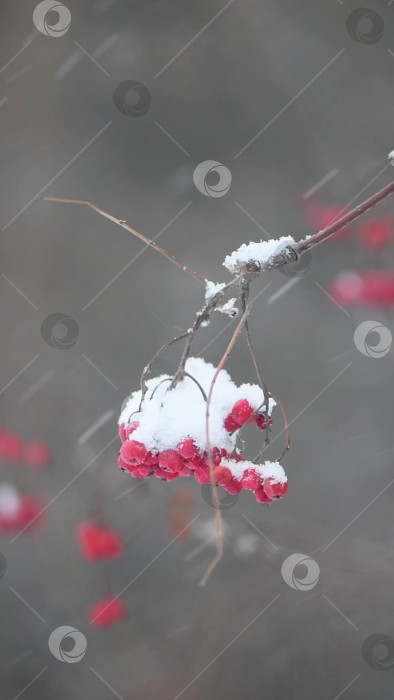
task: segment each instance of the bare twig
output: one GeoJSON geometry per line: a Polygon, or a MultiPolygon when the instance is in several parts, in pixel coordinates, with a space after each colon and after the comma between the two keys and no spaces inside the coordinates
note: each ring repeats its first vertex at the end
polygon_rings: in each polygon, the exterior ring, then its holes
{"type": "Polygon", "coordinates": [[[87,201],[75,199],[60,198],[45,196],[42,199],[46,201],[76,205],[83,205],[88,207],[97,213],[123,228],[144,242],[148,246],[154,249],[179,268],[188,274],[201,284],[205,286],[205,280],[197,273],[187,266],[182,263],[154,241],[148,238],[134,229],[126,223],[126,221],[119,219],[93,204],[87,201]]]}
{"type": "Polygon", "coordinates": [[[200,582],[200,585],[205,585],[223,554],[223,546],[221,524],[221,518],[217,488],[214,475],[213,453],[210,438],[210,428],[209,424],[210,414],[210,405],[215,384],[218,377],[232,351],[238,336],[243,328],[250,310],[249,304],[247,305],[243,314],[217,367],[209,389],[206,410],[207,455],[212,491],[213,501],[216,511],[217,537],[217,552],[215,557],[205,572],[200,582]]]}

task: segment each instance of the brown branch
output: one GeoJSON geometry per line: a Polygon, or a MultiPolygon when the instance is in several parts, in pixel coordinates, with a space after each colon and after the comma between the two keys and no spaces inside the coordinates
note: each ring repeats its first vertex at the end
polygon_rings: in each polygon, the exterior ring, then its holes
{"type": "Polygon", "coordinates": [[[200,585],[205,585],[222,556],[223,552],[223,546],[221,524],[221,518],[217,488],[214,476],[214,470],[212,446],[210,440],[209,422],[210,414],[210,405],[215,384],[218,377],[232,351],[236,341],[247,319],[250,309],[248,304],[245,310],[216,369],[209,389],[206,410],[206,425],[207,447],[207,454],[213,501],[216,511],[217,537],[217,552],[215,557],[206,570],[200,582],[200,585]]]}
{"type": "Polygon", "coordinates": [[[298,254],[300,254],[324,241],[357,219],[384,199],[389,196],[394,192],[394,181],[384,187],[376,193],[339,219],[310,237],[299,242],[292,246],[298,254]]]}
{"type": "Polygon", "coordinates": [[[152,248],[189,275],[205,287],[205,280],[197,273],[187,266],[182,263],[153,240],[149,239],[145,236],[134,229],[126,223],[126,221],[119,219],[98,207],[87,201],[82,200],[44,196],[41,198],[45,201],[77,205],[83,205],[88,207],[97,213],[123,228],[136,237],[143,241],[148,246],[152,248]]]}

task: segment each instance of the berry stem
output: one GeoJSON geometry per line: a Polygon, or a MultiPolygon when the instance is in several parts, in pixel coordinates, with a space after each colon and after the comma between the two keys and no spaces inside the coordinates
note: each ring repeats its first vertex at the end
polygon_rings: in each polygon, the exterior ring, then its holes
{"type": "Polygon", "coordinates": [[[223,555],[223,543],[221,523],[221,514],[219,506],[219,502],[214,474],[213,451],[210,439],[210,427],[209,423],[210,415],[210,408],[214,387],[218,376],[225,364],[232,351],[236,341],[247,319],[250,309],[249,304],[247,304],[243,314],[218,365],[212,380],[208,394],[206,412],[207,457],[212,491],[212,498],[216,512],[216,517],[217,537],[216,541],[217,551],[216,556],[206,570],[199,584],[204,586],[223,555]]]}
{"type": "Polygon", "coordinates": [[[83,200],[63,198],[45,196],[41,198],[45,201],[68,204],[79,205],[83,205],[88,207],[97,213],[123,228],[136,237],[143,241],[148,246],[155,250],[205,287],[205,280],[196,272],[181,262],[154,241],[148,238],[128,225],[126,221],[121,220],[102,209],[91,203],[83,200]]]}

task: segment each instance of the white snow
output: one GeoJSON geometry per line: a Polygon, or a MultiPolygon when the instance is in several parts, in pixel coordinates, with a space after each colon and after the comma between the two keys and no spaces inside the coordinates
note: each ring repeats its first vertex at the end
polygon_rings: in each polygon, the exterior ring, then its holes
{"type": "Polygon", "coordinates": [[[246,470],[254,470],[261,476],[261,483],[268,478],[272,478],[275,483],[287,483],[287,477],[283,468],[278,462],[271,462],[267,461],[261,465],[255,464],[247,460],[236,462],[231,460],[223,459],[221,462],[221,466],[226,467],[230,470],[235,479],[239,481],[241,480],[246,470]]]}
{"type": "Polygon", "coordinates": [[[226,283],[216,283],[212,281],[205,279],[206,284],[205,299],[206,303],[207,303],[219,292],[226,286],[226,283]]]}
{"type": "Polygon", "coordinates": [[[388,158],[390,161],[392,166],[393,164],[394,166],[394,150],[392,151],[388,154],[388,158]]]}
{"type": "MultiPolygon", "coordinates": [[[[146,444],[147,449],[155,453],[168,449],[176,449],[178,443],[189,437],[193,438],[198,448],[203,451],[207,450],[206,419],[206,402],[198,386],[187,376],[170,391],[169,387],[172,377],[164,374],[146,381],[148,389],[140,412],[141,391],[136,391],[126,400],[119,419],[119,425],[138,420],[140,425],[129,438],[146,444]]],[[[254,409],[262,408],[264,401],[264,392],[258,385],[246,384],[237,387],[226,370],[221,370],[215,383],[210,406],[210,445],[234,451],[237,433],[230,435],[224,427],[224,421],[238,399],[246,398],[254,409]]],[[[216,370],[214,366],[203,359],[191,357],[187,360],[185,370],[197,380],[204,390],[207,396],[216,370]]],[[[275,400],[269,398],[269,415],[275,405],[275,400]]]]}
{"type": "Polygon", "coordinates": [[[4,483],[0,483],[0,514],[3,516],[11,517],[16,514],[19,510],[20,504],[20,496],[18,492],[12,484],[4,483]]]}
{"type": "Polygon", "coordinates": [[[253,261],[262,265],[268,262],[272,257],[280,252],[287,245],[295,244],[295,240],[290,236],[284,236],[278,239],[271,239],[267,241],[251,242],[247,244],[243,244],[236,250],[226,257],[223,264],[229,271],[236,272],[248,262],[253,261]]]}
{"type": "Polygon", "coordinates": [[[224,304],[220,306],[215,309],[231,317],[235,317],[239,311],[239,309],[235,306],[236,298],[231,298],[224,304]]]}

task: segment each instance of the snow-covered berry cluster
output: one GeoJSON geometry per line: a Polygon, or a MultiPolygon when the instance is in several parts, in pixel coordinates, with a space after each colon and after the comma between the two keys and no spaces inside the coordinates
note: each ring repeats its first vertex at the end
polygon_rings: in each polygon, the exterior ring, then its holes
{"type": "Polygon", "coordinates": [[[148,380],[146,384],[147,390],[143,396],[141,391],[134,392],[124,403],[119,422],[119,433],[122,444],[118,460],[118,466],[135,477],[144,478],[154,476],[170,481],[180,477],[194,476],[199,484],[210,484],[210,444],[212,463],[215,482],[232,494],[239,494],[244,488],[254,492],[256,500],[266,503],[284,496],[287,490],[287,478],[281,465],[277,462],[266,462],[260,465],[244,460],[237,446],[240,430],[244,425],[255,423],[260,430],[267,430],[266,419],[272,424],[271,413],[276,402],[270,397],[267,408],[263,391],[258,385],[246,384],[237,387],[226,370],[221,370],[217,376],[209,408],[209,445],[207,436],[206,421],[207,398],[216,370],[212,364],[207,363],[201,358],[189,358],[185,367],[185,377],[171,388],[172,377],[164,375],[148,380]]]}

